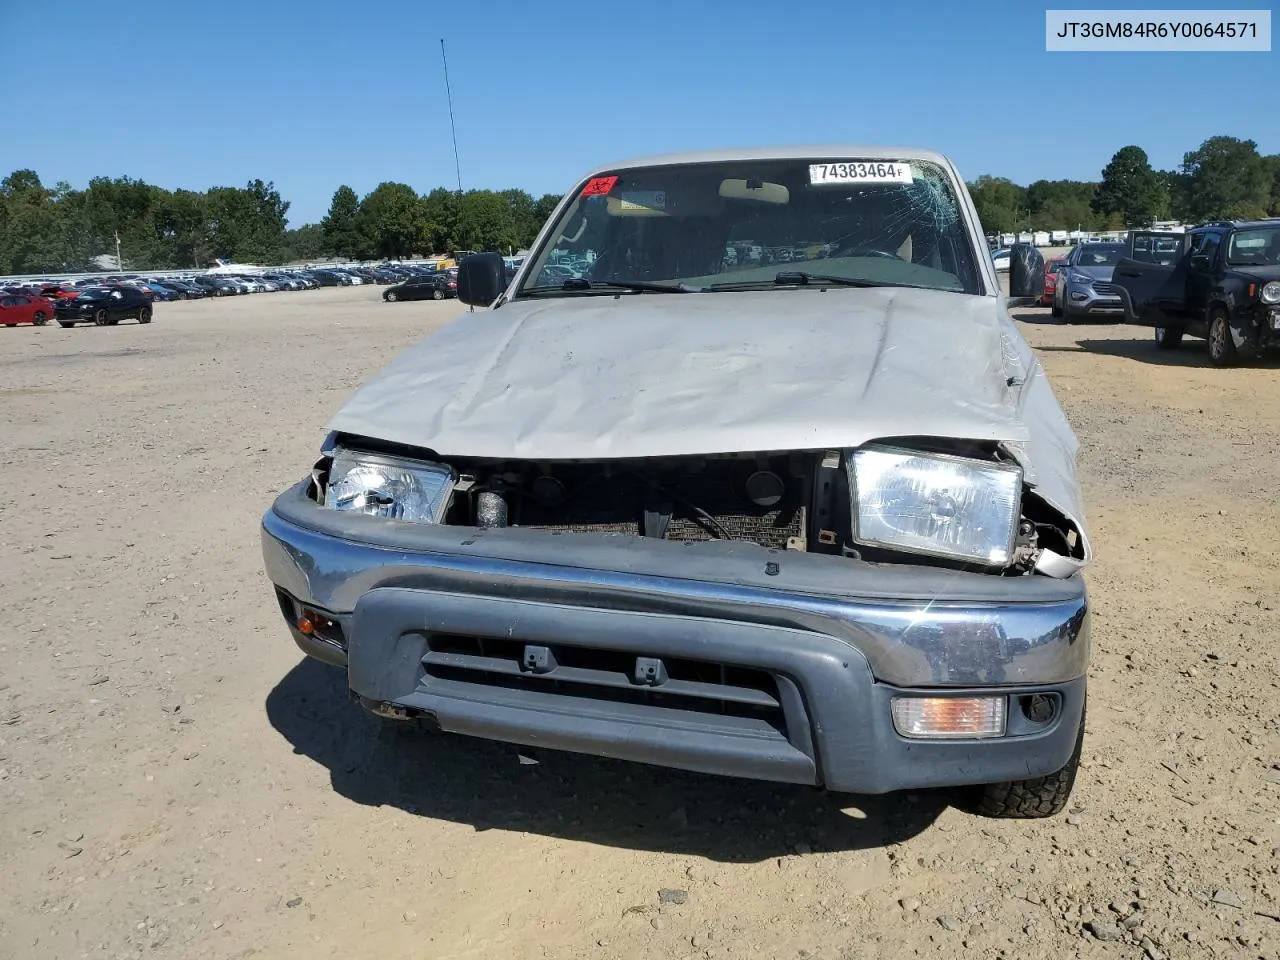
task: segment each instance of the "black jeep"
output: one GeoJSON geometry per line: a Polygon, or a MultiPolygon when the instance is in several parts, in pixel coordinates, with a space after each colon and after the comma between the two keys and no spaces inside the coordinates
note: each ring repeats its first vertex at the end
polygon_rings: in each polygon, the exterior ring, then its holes
{"type": "Polygon", "coordinates": [[[1197,226],[1183,233],[1132,231],[1127,239],[1127,255],[1115,267],[1113,283],[1124,304],[1127,322],[1154,327],[1156,344],[1162,349],[1176,349],[1185,334],[1208,339],[1211,363],[1226,367],[1254,357],[1269,347],[1280,346],[1280,218],[1256,221],[1217,221],[1197,226]]]}

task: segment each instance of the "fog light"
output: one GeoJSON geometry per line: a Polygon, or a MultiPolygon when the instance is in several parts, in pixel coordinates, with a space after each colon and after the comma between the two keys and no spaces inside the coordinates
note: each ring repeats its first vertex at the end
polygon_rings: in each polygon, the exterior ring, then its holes
{"type": "Polygon", "coordinates": [[[918,739],[947,739],[1000,737],[1005,733],[1006,697],[894,697],[891,704],[894,726],[900,736],[918,739]]]}

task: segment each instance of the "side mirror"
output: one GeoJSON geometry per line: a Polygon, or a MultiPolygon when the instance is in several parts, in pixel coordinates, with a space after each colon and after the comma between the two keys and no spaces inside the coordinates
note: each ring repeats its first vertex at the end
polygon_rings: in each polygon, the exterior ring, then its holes
{"type": "Polygon", "coordinates": [[[1010,250],[1009,295],[1010,299],[1037,299],[1044,294],[1044,258],[1037,248],[1029,244],[1014,244],[1010,250]]]}
{"type": "Polygon", "coordinates": [[[460,301],[472,306],[489,306],[505,289],[507,285],[504,260],[499,253],[480,253],[467,256],[459,263],[457,281],[457,296],[460,301]]]}

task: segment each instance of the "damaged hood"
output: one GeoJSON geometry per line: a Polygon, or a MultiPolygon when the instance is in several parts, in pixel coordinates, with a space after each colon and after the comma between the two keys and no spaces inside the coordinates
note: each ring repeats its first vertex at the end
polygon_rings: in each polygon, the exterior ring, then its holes
{"type": "Polygon", "coordinates": [[[1007,386],[994,298],[890,288],[669,295],[582,296],[511,302],[496,310],[468,313],[404,353],[354,394],[329,425],[333,429],[431,449],[443,455],[521,459],[579,459],[658,456],[853,446],[875,436],[920,433],[978,439],[1025,439],[1026,429],[1017,418],[1015,393],[1007,386]]]}
{"type": "Polygon", "coordinates": [[[1074,479],[1075,440],[1032,354],[997,298],[901,288],[809,288],[732,293],[571,296],[509,302],[497,309],[467,313],[405,352],[353,394],[329,423],[330,430],[433,450],[442,457],[548,460],[650,457],[773,450],[849,448],[879,438],[918,435],[1004,442],[1024,464],[1029,483],[1045,482],[1045,496],[1084,526],[1074,479]]]}

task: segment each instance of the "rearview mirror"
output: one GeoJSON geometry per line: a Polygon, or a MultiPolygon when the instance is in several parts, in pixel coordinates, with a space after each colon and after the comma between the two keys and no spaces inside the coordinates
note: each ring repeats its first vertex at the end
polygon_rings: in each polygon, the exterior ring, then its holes
{"type": "Polygon", "coordinates": [[[1029,244],[1014,244],[1010,249],[1009,298],[1015,300],[1035,300],[1041,297],[1044,291],[1044,259],[1037,248],[1029,244]]]}
{"type": "Polygon", "coordinates": [[[466,257],[458,264],[457,295],[460,301],[472,306],[488,306],[502,294],[507,285],[504,260],[499,253],[478,253],[466,257]]]}
{"type": "Polygon", "coordinates": [[[777,204],[785,204],[789,202],[789,190],[785,185],[753,179],[723,179],[720,185],[719,196],[728,199],[749,200],[777,204]]]}

